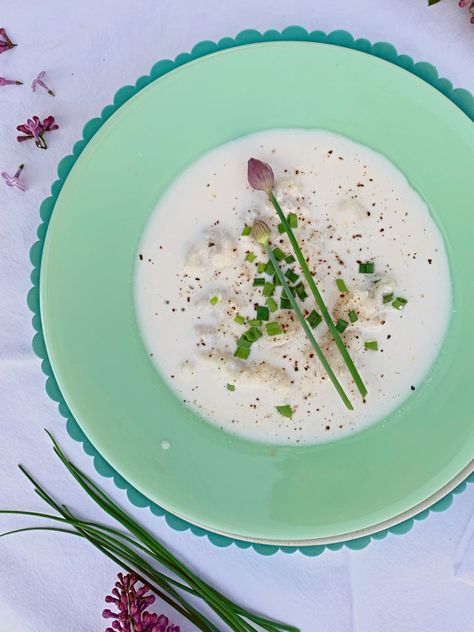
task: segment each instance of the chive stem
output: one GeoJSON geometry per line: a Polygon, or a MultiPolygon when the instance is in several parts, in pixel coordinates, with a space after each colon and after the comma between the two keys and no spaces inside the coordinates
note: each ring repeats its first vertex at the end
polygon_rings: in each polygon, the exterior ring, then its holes
{"type": "MultiPolygon", "coordinates": [[[[289,302],[293,308],[302,327],[318,357],[321,363],[338,393],[346,406],[350,410],[354,409],[344,390],[330,366],[324,354],[318,344],[293,295],[290,290],[287,281],[269,244],[267,242],[266,247],[267,253],[273,265],[276,274],[281,282],[283,289],[287,296],[289,302]]],[[[283,218],[286,219],[282,213],[283,218]]]]}
{"type": "Polygon", "coordinates": [[[290,226],[276,198],[270,189],[268,196],[277,213],[280,220],[285,227],[286,231],[294,252],[302,269],[304,275],[325,322],[347,366],[360,393],[363,399],[367,394],[367,390],[343,341],[333,322],[329,312],[310,272],[306,261],[290,226]]]}

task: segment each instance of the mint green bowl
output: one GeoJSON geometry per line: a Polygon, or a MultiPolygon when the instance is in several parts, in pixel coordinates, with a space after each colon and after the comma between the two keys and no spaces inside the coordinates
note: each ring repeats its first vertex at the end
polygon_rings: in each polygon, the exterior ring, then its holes
{"type": "Polygon", "coordinates": [[[336,549],[344,540],[356,548],[367,544],[369,534],[408,529],[414,516],[455,489],[473,471],[474,439],[473,411],[469,386],[474,300],[472,289],[473,208],[471,191],[474,138],[472,97],[465,91],[456,91],[427,64],[417,65],[385,43],[372,46],[341,31],[326,35],[293,27],[280,34],[249,31],[216,44],[204,42],[175,60],[156,63],[150,75],[118,91],[113,105],[86,125],[83,139],[59,165],[59,178],[41,209],[40,240],[32,249],[34,287],[29,296],[37,331],[34,347],[43,360],[49,394],[59,401],[72,435],[84,441],[100,472],[113,477],[136,504],[149,506],[179,529],[193,525],[195,533],[213,532],[216,543],[227,544],[234,539],[262,544],[258,549],[269,554],[278,546],[299,547],[310,555],[320,552],[324,543],[336,549]],[[453,282],[453,313],[443,349],[421,388],[393,414],[355,436],[323,445],[301,447],[258,444],[224,433],[181,404],[151,364],[140,336],[134,312],[133,279],[138,244],[150,213],[167,187],[183,169],[210,148],[250,132],[277,127],[323,128],[343,134],[384,154],[405,173],[415,189],[424,197],[446,240],[453,282]],[[410,67],[432,85],[398,66],[410,67]],[[162,439],[170,441],[171,450],[160,449],[162,439]]]}

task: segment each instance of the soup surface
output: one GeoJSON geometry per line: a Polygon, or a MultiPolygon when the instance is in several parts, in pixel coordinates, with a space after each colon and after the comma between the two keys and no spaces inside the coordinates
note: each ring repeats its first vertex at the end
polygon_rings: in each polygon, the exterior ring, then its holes
{"type": "Polygon", "coordinates": [[[177,395],[209,421],[224,429],[259,441],[296,444],[322,442],[358,431],[393,411],[420,386],[442,343],[451,310],[450,276],[444,242],[423,200],[388,160],[364,146],[334,134],[316,130],[284,129],[256,133],[216,148],[196,161],[171,185],[154,210],[145,229],[137,256],[135,291],[137,318],[151,359],[177,395]],[[271,164],[275,175],[274,192],[285,214],[290,214],[294,232],[334,321],[339,323],[343,338],[369,393],[363,401],[324,321],[318,323],[320,313],[297,262],[292,260],[293,250],[265,193],[251,189],[247,181],[247,161],[251,156],[271,164]],[[271,226],[271,247],[277,248],[281,266],[320,345],[355,408],[351,412],[344,405],[317,358],[294,313],[281,298],[282,289],[272,273],[264,248],[247,233],[257,217],[271,226]],[[259,332],[246,358],[235,357],[236,350],[250,328],[259,332]]]}

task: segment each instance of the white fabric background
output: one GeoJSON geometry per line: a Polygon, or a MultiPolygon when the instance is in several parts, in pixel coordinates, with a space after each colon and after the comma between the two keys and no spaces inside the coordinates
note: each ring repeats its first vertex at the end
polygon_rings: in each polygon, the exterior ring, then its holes
{"type": "MultiPolygon", "coordinates": [[[[48,193],[59,159],[69,152],[84,123],[110,102],[116,89],[147,72],[155,61],[188,50],[201,39],[218,39],[249,27],[262,30],[296,24],[324,30],[346,28],[358,37],[393,42],[399,51],[432,63],[457,86],[474,90],[473,56],[474,28],[469,25],[466,12],[457,9],[455,0],[446,0],[428,10],[425,0],[343,0],[328,2],[311,0],[84,0],[78,2],[23,0],[1,0],[0,21],[19,47],[0,56],[0,75],[29,82],[41,70],[46,69],[57,98],[31,92],[28,87],[0,87],[0,169],[13,173],[20,162],[26,162],[25,181],[30,189],[24,194],[0,185],[0,506],[43,508],[15,467],[19,461],[28,466],[52,492],[87,517],[99,517],[52,455],[43,427],[53,430],[74,461],[99,480],[82,448],[66,436],[63,420],[44,392],[44,379],[31,347],[32,329],[25,299],[30,284],[28,251],[35,238],[39,204],[48,193]],[[55,114],[62,129],[49,135],[50,149],[42,153],[30,143],[20,145],[15,142],[15,126],[33,114],[55,114]]],[[[206,540],[170,530],[162,519],[129,506],[123,494],[102,478],[99,482],[186,561],[244,605],[301,626],[303,632],[468,632],[474,630],[474,484],[458,497],[447,512],[432,515],[404,536],[391,536],[356,553],[345,549],[315,558],[280,553],[269,558],[235,548],[217,549],[206,540]]],[[[37,533],[20,535],[0,541],[0,630],[12,632],[88,632],[106,629],[100,614],[117,569],[87,544],[70,537],[37,533]]],[[[0,530],[23,524],[24,520],[1,517],[0,530]]]]}

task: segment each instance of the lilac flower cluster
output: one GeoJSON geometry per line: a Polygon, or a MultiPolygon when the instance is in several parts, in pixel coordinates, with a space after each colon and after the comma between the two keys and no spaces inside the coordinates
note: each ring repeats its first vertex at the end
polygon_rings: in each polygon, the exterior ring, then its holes
{"type": "Polygon", "coordinates": [[[145,584],[137,588],[138,578],[133,574],[124,575],[120,573],[111,594],[105,597],[106,603],[114,603],[118,612],[113,612],[109,609],[105,609],[102,614],[105,619],[115,619],[105,632],[180,632],[179,626],[171,624],[168,618],[162,614],[151,613],[145,610],[155,601],[155,596],[150,594],[150,587],[145,584]]]}

